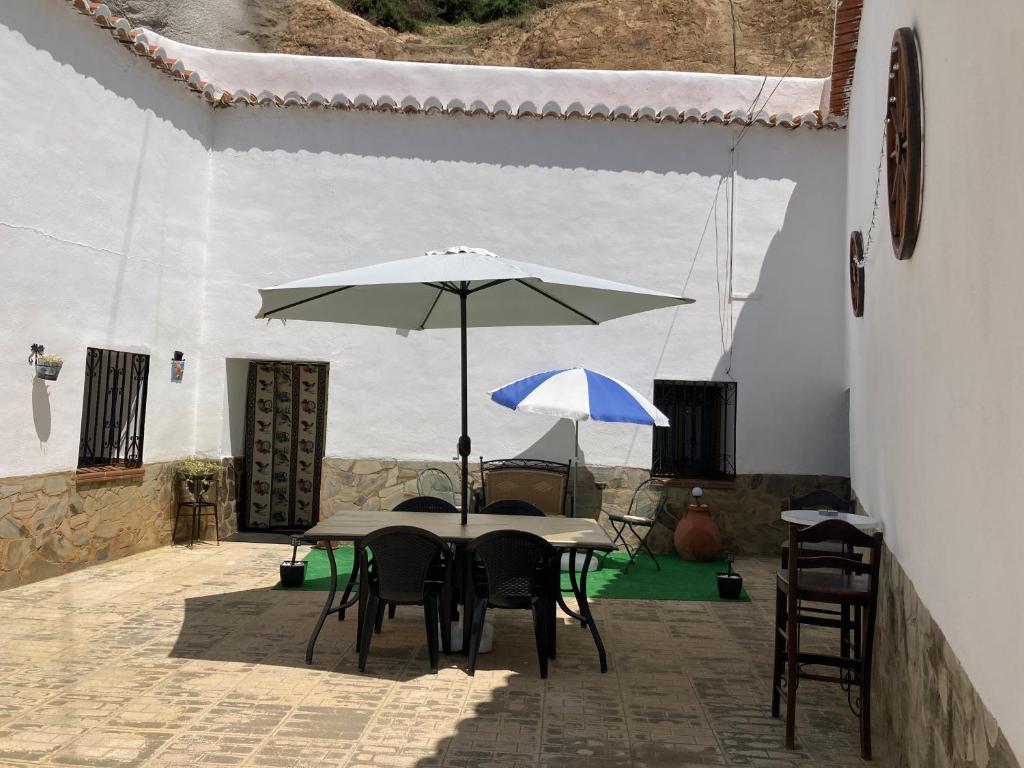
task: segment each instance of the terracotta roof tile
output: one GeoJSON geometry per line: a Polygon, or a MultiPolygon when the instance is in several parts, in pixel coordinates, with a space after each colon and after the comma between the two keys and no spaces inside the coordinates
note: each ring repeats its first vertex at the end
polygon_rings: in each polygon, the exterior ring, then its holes
{"type": "MultiPolygon", "coordinates": [[[[383,94],[373,97],[364,93],[351,98],[341,93],[329,96],[316,92],[304,95],[294,90],[282,95],[265,90],[255,94],[244,89],[229,91],[205,80],[184,61],[169,56],[163,48],[148,41],[144,29],[131,27],[127,20],[113,14],[105,4],[83,0],[66,0],[76,9],[110,32],[114,38],[172,78],[179,79],[211,105],[218,107],[260,107],[358,110],[433,115],[441,114],[513,119],[576,119],[677,124],[710,124],[819,129],[840,129],[845,127],[845,113],[853,64],[850,56],[846,81],[835,62],[844,63],[845,59],[834,56],[830,115],[816,110],[797,115],[786,113],[751,112],[745,106],[727,111],[713,109],[705,111],[692,107],[668,106],[657,109],[653,106],[620,104],[613,108],[599,102],[588,108],[579,102],[572,102],[564,107],[552,100],[539,107],[532,101],[527,100],[516,106],[502,99],[491,103],[476,99],[469,105],[456,97],[445,104],[433,95],[421,101],[411,95],[399,97],[383,94]]],[[[840,30],[840,14],[843,14],[843,31],[846,36],[855,18],[858,24],[862,0],[841,0],[837,16],[837,41],[840,30]]],[[[849,44],[844,36],[844,51],[848,51],[849,44]]],[[[855,54],[856,36],[854,31],[852,46],[855,54]]]]}
{"type": "Polygon", "coordinates": [[[863,5],[863,0],[838,0],[835,18],[833,55],[829,109],[830,113],[843,117],[848,114],[850,92],[852,87],[863,5]]]}

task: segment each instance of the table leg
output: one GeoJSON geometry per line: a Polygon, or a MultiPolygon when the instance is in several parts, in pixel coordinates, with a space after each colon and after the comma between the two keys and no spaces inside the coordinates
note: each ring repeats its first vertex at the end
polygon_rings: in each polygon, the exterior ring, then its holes
{"type": "MultiPolygon", "coordinates": [[[[567,552],[569,552],[570,562],[569,574],[572,591],[578,601],[580,590],[575,571],[576,559],[575,559],[577,550],[572,549],[567,552]]],[[[557,596],[558,603],[564,612],[575,620],[580,622],[581,629],[587,628],[587,619],[582,615],[568,608],[560,589],[557,596]]]]}
{"type": "Polygon", "coordinates": [[[313,651],[316,641],[328,615],[332,612],[333,601],[337,590],[337,567],[331,542],[327,542],[326,550],[330,568],[330,581],[328,594],[321,613],[307,644],[306,659],[306,664],[312,664],[313,651]]]}
{"type": "MultiPolygon", "coordinates": [[[[593,550],[588,549],[585,556],[576,597],[587,626],[590,630],[599,654],[601,672],[606,673],[608,668],[606,652],[595,621],[590,610],[586,589],[589,566],[593,557],[593,550]]],[[[574,562],[576,549],[572,549],[570,553],[571,562],[574,562]]],[[[574,568],[570,567],[570,574],[574,573],[574,568]]],[[[576,581],[573,579],[574,586],[576,581]]]]}

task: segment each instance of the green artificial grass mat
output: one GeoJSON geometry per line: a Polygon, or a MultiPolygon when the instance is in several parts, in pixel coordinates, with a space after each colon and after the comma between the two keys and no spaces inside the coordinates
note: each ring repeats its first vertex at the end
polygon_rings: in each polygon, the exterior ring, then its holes
{"type": "MultiPolygon", "coordinates": [[[[727,570],[727,563],[723,560],[699,563],[682,560],[674,552],[657,556],[662,569],[658,571],[649,556],[641,555],[627,573],[624,569],[629,559],[625,553],[615,552],[608,556],[601,570],[591,572],[588,576],[587,591],[590,598],[617,599],[734,602],[723,600],[718,596],[716,574],[727,570]]],[[[330,584],[330,572],[326,551],[314,548],[305,556],[306,576],[303,585],[293,591],[328,591],[330,584]]],[[[352,567],[354,551],[352,546],[342,546],[334,549],[341,589],[352,567]]],[[[568,574],[562,573],[562,587],[567,590],[570,586],[568,574]]],[[[741,593],[739,601],[750,602],[745,589],[741,593]]],[[[279,582],[273,589],[284,589],[279,582]]]]}

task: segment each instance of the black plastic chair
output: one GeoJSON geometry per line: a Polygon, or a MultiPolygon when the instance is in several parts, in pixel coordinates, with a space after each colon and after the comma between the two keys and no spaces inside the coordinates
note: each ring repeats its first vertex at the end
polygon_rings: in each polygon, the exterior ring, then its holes
{"type": "Polygon", "coordinates": [[[549,656],[554,652],[554,609],[557,590],[555,549],[544,539],[527,532],[512,530],[499,530],[482,535],[468,544],[465,553],[467,563],[481,562],[483,569],[467,568],[467,614],[473,621],[464,623],[463,652],[469,654],[468,673],[474,675],[487,608],[532,610],[541,678],[547,678],[549,656]]]}
{"type": "Polygon", "coordinates": [[[407,499],[398,503],[393,509],[393,511],[425,512],[438,513],[458,513],[459,511],[451,502],[437,497],[427,496],[419,496],[407,499]]]}
{"type": "MultiPolygon", "coordinates": [[[[359,670],[364,672],[370,644],[375,627],[379,627],[385,605],[423,605],[431,670],[436,674],[438,667],[438,612],[444,628],[450,628],[447,593],[450,586],[450,550],[444,541],[429,531],[409,526],[391,526],[374,532],[359,542],[357,553],[360,564],[361,607],[358,634],[359,670]]],[[[450,632],[442,632],[443,652],[450,652],[450,632]]]]}
{"type": "Polygon", "coordinates": [[[485,506],[481,511],[482,514],[535,516],[543,517],[546,514],[540,509],[534,505],[526,501],[518,500],[499,500],[485,506]]]}

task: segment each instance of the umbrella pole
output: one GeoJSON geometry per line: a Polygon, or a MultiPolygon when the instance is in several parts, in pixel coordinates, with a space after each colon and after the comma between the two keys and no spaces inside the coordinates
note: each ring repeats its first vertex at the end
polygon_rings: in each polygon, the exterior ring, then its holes
{"type": "Polygon", "coordinates": [[[577,491],[577,485],[579,446],[578,434],[579,424],[579,419],[574,420],[575,426],[575,438],[573,476],[573,491],[571,516],[576,517],[577,491]]]}
{"type": "Polygon", "coordinates": [[[468,521],[469,489],[468,476],[468,461],[471,450],[471,442],[468,433],[468,421],[467,350],[467,310],[468,284],[463,282],[459,293],[460,301],[461,363],[461,422],[462,432],[458,445],[458,452],[461,458],[461,485],[462,489],[461,508],[461,524],[466,525],[468,521]]]}

